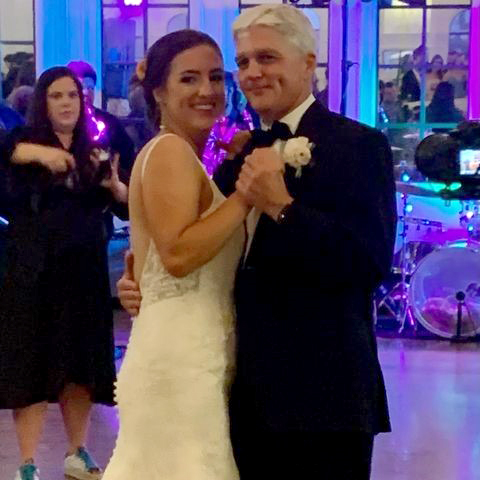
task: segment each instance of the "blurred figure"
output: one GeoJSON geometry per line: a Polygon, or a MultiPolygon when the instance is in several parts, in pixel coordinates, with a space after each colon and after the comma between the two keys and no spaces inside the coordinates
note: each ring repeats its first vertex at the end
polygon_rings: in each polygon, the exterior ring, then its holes
{"type": "Polygon", "coordinates": [[[24,121],[20,114],[10,107],[5,104],[0,102],[0,130],[7,132],[18,126],[23,125],[24,121]]]}
{"type": "Polygon", "coordinates": [[[127,124],[124,128],[133,142],[136,152],[139,152],[144,145],[154,136],[154,130],[151,126],[146,114],[147,110],[143,87],[135,74],[132,78],[130,85],[128,96],[128,100],[130,108],[130,112],[127,118],[127,124]]]}
{"type": "MultiPolygon", "coordinates": [[[[95,90],[97,79],[96,73],[92,66],[86,62],[82,61],[70,61],[68,66],[77,76],[83,87],[83,92],[85,99],[85,103],[90,119],[90,124],[91,134],[97,143],[105,150],[109,150],[113,153],[118,153],[120,158],[120,166],[119,170],[120,178],[123,182],[128,184],[135,157],[135,151],[133,142],[125,130],[118,118],[111,114],[94,106],[95,90]]],[[[113,235],[113,219],[110,213],[106,213],[106,226],[109,238],[113,235]]],[[[128,210],[126,206],[120,208],[116,214],[122,218],[128,218],[128,210]]]]}
{"type": "Polygon", "coordinates": [[[402,106],[402,102],[400,101],[397,86],[393,82],[389,81],[384,84],[382,96],[381,106],[387,118],[389,123],[401,123],[406,121],[405,114],[405,110],[402,106]]]}
{"type": "MultiPolygon", "coordinates": [[[[464,114],[455,106],[454,99],[454,87],[448,81],[441,81],[438,85],[433,96],[433,98],[426,110],[426,119],[428,123],[458,123],[464,120],[464,114]]],[[[449,128],[434,128],[433,132],[444,132],[450,130],[449,128]]]]}
{"type": "Polygon", "coordinates": [[[31,101],[33,96],[34,88],[28,85],[21,85],[23,86],[16,87],[10,94],[7,99],[8,104],[18,113],[25,119],[31,101]]]}
{"type": "Polygon", "coordinates": [[[115,379],[113,325],[107,263],[106,239],[103,212],[116,203],[127,203],[127,187],[118,179],[118,158],[114,161],[110,172],[104,170],[96,146],[88,136],[81,84],[73,73],[65,67],[53,67],[42,74],[37,84],[27,126],[11,133],[1,155],[9,180],[10,209],[5,278],[0,291],[0,408],[13,410],[22,463],[14,480],[40,480],[34,459],[39,442],[48,402],[60,403],[69,444],[64,463],[65,476],[82,480],[98,480],[102,474],[85,449],[90,412],[94,403],[113,405],[113,383],[115,379]]]}
{"type": "MultiPolygon", "coordinates": [[[[35,81],[35,72],[33,75],[33,81],[31,76],[33,61],[33,54],[25,52],[15,52],[17,53],[7,55],[4,57],[4,61],[7,66],[8,71],[2,85],[2,91],[4,98],[8,97],[15,87],[25,84],[33,85],[35,81]],[[22,81],[22,83],[17,83],[17,77],[19,82],[22,81]],[[31,64],[24,67],[24,64],[31,64]],[[29,83],[25,82],[29,81],[29,83]]],[[[34,66],[32,71],[34,72],[34,66]]]]}
{"type": "Polygon", "coordinates": [[[455,52],[449,52],[447,68],[443,79],[451,84],[454,88],[454,98],[462,98],[466,96],[467,88],[468,65],[465,54],[461,52],[455,52]]]}
{"type": "Polygon", "coordinates": [[[71,61],[67,66],[77,75],[83,87],[83,91],[87,108],[91,109],[92,114],[97,122],[102,122],[106,129],[100,132],[98,140],[105,148],[109,148],[114,152],[120,154],[120,167],[129,177],[135,156],[134,147],[133,142],[127,134],[120,121],[117,117],[104,110],[98,108],[94,106],[95,94],[95,90],[97,79],[97,74],[91,65],[83,61],[71,61]]]}
{"type": "MultiPolygon", "coordinates": [[[[384,83],[382,97],[383,99],[380,104],[380,121],[385,124],[403,123],[408,121],[409,113],[408,107],[403,105],[399,97],[398,87],[396,86],[394,82],[389,81],[384,83]]],[[[387,128],[384,132],[388,139],[391,146],[403,148],[405,129],[394,128],[394,129],[387,128]]]]}
{"type": "Polygon", "coordinates": [[[441,55],[438,54],[433,57],[429,67],[427,71],[426,78],[426,100],[431,100],[436,89],[438,85],[442,80],[445,72],[444,65],[444,61],[441,55]]]}
{"type": "Polygon", "coordinates": [[[424,65],[426,52],[424,46],[420,46],[414,50],[412,58],[413,66],[411,69],[406,72],[402,79],[401,90],[401,99],[409,101],[420,101],[420,76],[423,63],[424,65]]]}

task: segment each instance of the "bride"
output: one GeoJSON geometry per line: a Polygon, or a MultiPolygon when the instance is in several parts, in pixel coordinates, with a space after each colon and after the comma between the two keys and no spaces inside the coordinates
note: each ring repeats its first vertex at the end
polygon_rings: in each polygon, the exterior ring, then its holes
{"type": "Polygon", "coordinates": [[[135,280],[140,284],[142,301],[139,313],[133,324],[129,345],[117,382],[116,391],[120,420],[120,430],[114,452],[102,480],[160,479],[165,480],[237,480],[238,475],[230,445],[226,396],[232,371],[234,338],[233,287],[236,269],[244,246],[243,222],[250,208],[237,191],[226,199],[207,176],[199,159],[213,123],[223,113],[225,104],[223,63],[219,47],[208,35],[190,30],[183,30],[164,36],[149,49],[146,61],[139,70],[150,112],[162,126],[159,134],[146,145],[138,155],[131,177],[129,203],[135,280]]]}

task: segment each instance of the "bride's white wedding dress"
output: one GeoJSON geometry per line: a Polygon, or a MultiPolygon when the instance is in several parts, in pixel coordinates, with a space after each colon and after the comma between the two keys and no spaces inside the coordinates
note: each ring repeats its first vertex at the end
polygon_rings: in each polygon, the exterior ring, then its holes
{"type": "MultiPolygon", "coordinates": [[[[196,271],[183,278],[174,278],[165,269],[153,241],[148,240],[140,283],[142,301],[139,314],[133,322],[132,330],[124,361],[119,374],[116,388],[120,425],[119,434],[112,458],[104,473],[103,480],[238,480],[238,474],[230,445],[227,401],[228,389],[233,371],[234,351],[234,316],[233,289],[236,270],[243,249],[244,231],[240,227],[214,258],[196,271]]],[[[219,207],[225,199],[212,180],[208,179],[213,193],[213,203],[202,216],[206,216],[219,207]]],[[[143,161],[142,174],[153,148],[164,134],[152,140],[140,154],[139,160],[143,161]]]]}

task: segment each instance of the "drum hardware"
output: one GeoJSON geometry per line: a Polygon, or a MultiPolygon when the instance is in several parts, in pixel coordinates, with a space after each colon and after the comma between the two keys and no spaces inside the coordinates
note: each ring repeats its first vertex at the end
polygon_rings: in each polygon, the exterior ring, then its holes
{"type": "Polygon", "coordinates": [[[400,236],[401,240],[400,257],[398,272],[401,276],[399,281],[389,290],[382,286],[380,289],[382,295],[376,307],[376,313],[381,307],[385,307],[396,320],[400,326],[399,332],[403,331],[407,317],[413,323],[413,319],[409,312],[409,298],[408,294],[409,286],[407,279],[408,272],[407,243],[408,228],[407,213],[409,213],[408,194],[402,193],[402,216],[398,217],[401,225],[401,231],[400,236]]]}
{"type": "Polygon", "coordinates": [[[466,239],[448,244],[435,250],[421,260],[410,280],[409,301],[411,312],[419,322],[428,330],[436,335],[455,341],[464,341],[480,335],[480,244],[470,239],[466,239]]]}
{"type": "Polygon", "coordinates": [[[463,307],[464,309],[466,294],[462,291],[458,291],[455,297],[458,303],[457,304],[457,324],[456,335],[453,339],[457,340],[461,339],[462,317],[463,315],[463,307]]]}

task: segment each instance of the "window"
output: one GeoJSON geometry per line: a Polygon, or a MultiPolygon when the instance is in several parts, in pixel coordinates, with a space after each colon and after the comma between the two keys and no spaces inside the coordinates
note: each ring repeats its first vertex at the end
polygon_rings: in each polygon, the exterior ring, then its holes
{"type": "Polygon", "coordinates": [[[189,0],[144,0],[142,7],[125,7],[123,0],[103,0],[103,106],[109,111],[120,116],[126,116],[129,112],[128,95],[137,62],[144,57],[149,46],[162,36],[173,31],[189,27],[189,0]]]}
{"type": "Polygon", "coordinates": [[[0,99],[5,98],[10,94],[14,87],[23,84],[33,85],[35,78],[34,53],[34,35],[33,0],[15,0],[15,3],[8,0],[0,0],[0,56],[2,60],[1,69],[2,82],[0,82],[0,99]],[[22,22],[17,20],[22,18],[22,22]]]}
{"type": "Polygon", "coordinates": [[[379,49],[379,89],[378,93],[379,109],[377,127],[385,132],[392,145],[396,164],[414,171],[414,153],[419,141],[431,132],[449,131],[467,116],[468,55],[469,35],[469,0],[428,0],[423,4],[419,2],[393,0],[392,5],[380,8],[379,49]]]}

